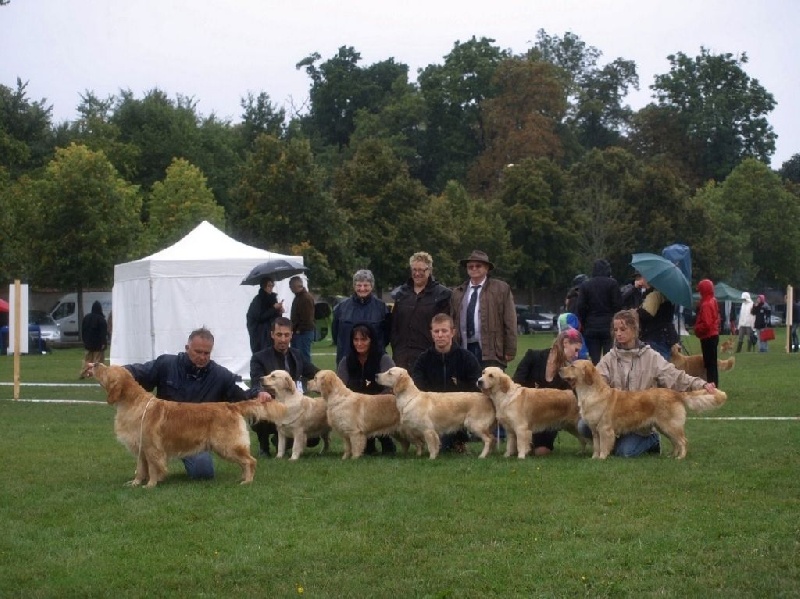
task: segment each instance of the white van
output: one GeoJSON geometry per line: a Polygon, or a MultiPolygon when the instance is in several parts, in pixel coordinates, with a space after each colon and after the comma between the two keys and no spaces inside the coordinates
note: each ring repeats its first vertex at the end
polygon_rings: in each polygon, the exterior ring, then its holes
{"type": "MultiPolygon", "coordinates": [[[[77,300],[77,293],[68,293],[61,297],[51,310],[50,315],[59,326],[61,331],[62,342],[78,341],[79,328],[77,300]]],[[[108,292],[83,292],[83,315],[90,313],[93,302],[100,301],[104,315],[107,319],[111,311],[112,293],[108,292]]]]}

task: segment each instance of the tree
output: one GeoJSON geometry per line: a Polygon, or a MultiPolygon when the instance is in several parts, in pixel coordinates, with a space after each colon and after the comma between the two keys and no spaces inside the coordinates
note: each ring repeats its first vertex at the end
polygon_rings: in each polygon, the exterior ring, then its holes
{"type": "Polygon", "coordinates": [[[800,183],[800,153],[793,155],[791,158],[783,163],[779,172],[780,176],[785,180],[791,181],[793,183],[800,183]]]}
{"type": "Polygon", "coordinates": [[[695,59],[681,53],[668,56],[671,67],[669,73],[657,76],[652,87],[658,110],[666,110],[681,136],[677,147],[670,147],[669,152],[685,163],[695,184],[710,179],[721,181],[744,159],[751,157],[767,162],[775,150],[776,136],[766,117],[775,107],[774,97],[755,79],[751,79],[743,69],[749,60],[744,53],[738,58],[729,53],[714,55],[702,46],[700,53],[695,59]]]}
{"type": "Polygon", "coordinates": [[[492,81],[497,95],[482,102],[485,139],[485,148],[470,170],[469,177],[471,188],[476,191],[487,193],[494,189],[506,166],[530,158],[544,157],[557,160],[561,157],[561,144],[557,131],[558,124],[564,117],[566,106],[563,88],[552,64],[511,57],[500,64],[494,74],[492,81]]]}
{"type": "Polygon", "coordinates": [[[18,77],[16,90],[0,85],[0,164],[7,168],[11,177],[15,178],[24,172],[43,166],[52,154],[54,148],[52,139],[51,122],[52,106],[47,106],[45,99],[34,102],[28,100],[26,90],[28,83],[23,83],[18,77]]]}
{"type": "Polygon", "coordinates": [[[749,246],[757,269],[756,278],[762,284],[784,286],[800,279],[800,242],[793,227],[786,224],[800,222],[800,205],[797,201],[797,197],[785,188],[779,176],[764,163],[754,159],[746,159],[730,173],[722,185],[722,200],[725,209],[735,211],[740,215],[743,226],[750,233],[749,246]]]}
{"type": "Polygon", "coordinates": [[[29,240],[38,259],[31,282],[63,289],[75,289],[80,293],[87,288],[109,286],[112,282],[114,265],[132,258],[138,249],[137,242],[141,229],[139,218],[141,200],[136,187],[124,181],[102,153],[93,151],[83,146],[72,144],[66,148],[58,149],[54,158],[46,167],[42,179],[36,183],[35,194],[36,209],[40,217],[36,224],[38,234],[29,240]],[[53,243],[53,235],[57,235],[59,242],[53,243]]]}
{"type": "Polygon", "coordinates": [[[286,117],[286,111],[272,103],[269,96],[266,92],[262,92],[255,96],[251,93],[241,100],[240,104],[243,110],[241,117],[242,121],[240,126],[244,140],[245,147],[251,147],[257,137],[262,134],[268,134],[280,139],[284,133],[286,117]]]}
{"type": "Polygon", "coordinates": [[[233,193],[235,202],[231,221],[239,236],[251,244],[286,253],[303,255],[310,270],[314,286],[324,292],[338,292],[343,281],[349,279],[354,262],[351,250],[353,231],[346,220],[345,215],[325,188],[325,179],[321,170],[316,164],[308,140],[302,139],[280,140],[264,133],[256,139],[252,150],[242,168],[241,177],[233,193]]]}
{"type": "Polygon", "coordinates": [[[221,229],[225,229],[225,216],[224,209],[218,205],[203,173],[185,159],[176,158],[167,169],[164,180],[154,183],[148,204],[149,220],[146,227],[148,243],[148,252],[170,245],[178,241],[205,219],[221,229]]]}
{"type": "Polygon", "coordinates": [[[305,120],[304,132],[313,139],[318,139],[322,144],[334,146],[340,150],[349,145],[350,137],[355,129],[356,114],[360,110],[376,113],[381,109],[392,94],[393,87],[396,81],[408,82],[408,66],[395,62],[393,58],[373,64],[365,68],[358,66],[362,56],[352,47],[341,46],[335,56],[317,66],[320,56],[317,52],[312,54],[295,65],[299,69],[304,67],[312,82],[310,93],[311,107],[305,120]]]}
{"type": "Polygon", "coordinates": [[[352,157],[335,174],[332,192],[339,207],[347,211],[347,218],[355,233],[353,248],[360,268],[370,268],[374,273],[377,286],[396,284],[407,278],[407,259],[416,248],[418,220],[417,211],[427,200],[426,190],[418,181],[410,177],[407,166],[396,156],[384,141],[372,140],[361,145],[352,157]]]}
{"type": "Polygon", "coordinates": [[[432,191],[441,191],[450,180],[465,181],[469,167],[483,150],[485,145],[481,105],[483,101],[496,95],[492,80],[498,66],[510,54],[493,44],[495,40],[487,38],[473,38],[465,42],[457,41],[442,65],[429,65],[418,74],[418,81],[427,111],[427,124],[425,129],[422,155],[421,180],[432,191]]]}

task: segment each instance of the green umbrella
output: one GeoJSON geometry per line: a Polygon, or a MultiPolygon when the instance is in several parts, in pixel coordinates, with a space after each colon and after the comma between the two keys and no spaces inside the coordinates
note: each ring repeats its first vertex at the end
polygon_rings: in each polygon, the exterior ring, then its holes
{"type": "Polygon", "coordinates": [[[683,306],[687,308],[692,308],[693,304],[691,287],[689,282],[677,266],[668,260],[658,255],[649,253],[637,253],[632,255],[631,266],[645,278],[652,287],[659,291],[674,304],[683,306]]]}

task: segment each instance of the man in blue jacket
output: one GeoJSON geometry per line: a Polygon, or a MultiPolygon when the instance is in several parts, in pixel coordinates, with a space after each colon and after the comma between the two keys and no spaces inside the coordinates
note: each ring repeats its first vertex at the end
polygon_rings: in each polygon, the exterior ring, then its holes
{"type": "MultiPolygon", "coordinates": [[[[268,393],[255,388],[248,391],[239,386],[240,377],[211,359],[214,342],[213,334],[207,329],[202,327],[191,332],[184,351],[176,355],[164,354],[154,360],[141,364],[131,364],[126,366],[138,383],[146,390],[151,392],[155,389],[155,396],[161,399],[181,402],[196,403],[221,401],[234,402],[257,396],[261,399],[271,398],[268,393]]],[[[190,479],[210,479],[214,477],[214,468],[211,453],[205,451],[182,459],[188,475],[190,479]]]]}

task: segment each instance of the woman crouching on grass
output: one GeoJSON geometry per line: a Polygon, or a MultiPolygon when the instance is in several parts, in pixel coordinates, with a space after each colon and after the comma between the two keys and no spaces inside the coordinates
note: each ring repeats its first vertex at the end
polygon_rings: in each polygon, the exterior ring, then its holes
{"type": "MultiPolygon", "coordinates": [[[[691,390],[703,389],[712,394],[717,386],[698,377],[690,376],[663,358],[658,352],[639,340],[639,320],[636,310],[623,310],[615,314],[612,321],[612,336],[615,344],[610,351],[603,356],[597,365],[597,370],[611,387],[629,391],[638,391],[656,387],[668,388],[683,392],[691,390]]],[[[614,446],[613,454],[620,457],[633,457],[647,453],[660,454],[660,437],[658,431],[652,430],[648,433],[627,433],[618,437],[614,446]]],[[[591,439],[591,432],[587,424],[581,419],[578,429],[586,437],[591,439]]]]}
{"type": "MultiPolygon", "coordinates": [[[[513,377],[513,381],[525,387],[548,388],[567,390],[571,388],[569,384],[560,377],[559,369],[577,359],[583,346],[583,340],[581,335],[576,329],[569,327],[560,332],[549,349],[535,350],[528,350],[518,365],[513,377]]],[[[554,447],[555,440],[558,434],[558,430],[547,430],[533,434],[533,456],[542,456],[550,454],[554,447]]]]}

